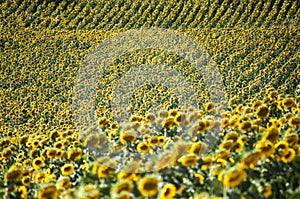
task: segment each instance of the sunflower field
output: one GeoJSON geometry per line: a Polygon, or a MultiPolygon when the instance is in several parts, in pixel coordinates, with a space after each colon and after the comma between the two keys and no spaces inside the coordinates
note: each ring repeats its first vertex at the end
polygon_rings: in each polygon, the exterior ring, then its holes
{"type": "Polygon", "coordinates": [[[300,199],[300,1],[282,0],[207,0],[116,0],[0,0],[0,198],[31,199],[53,199],[57,198],[74,199],[118,199],[151,198],[168,199],[174,198],[193,199],[231,198],[236,199],[290,198],[300,199]]]}

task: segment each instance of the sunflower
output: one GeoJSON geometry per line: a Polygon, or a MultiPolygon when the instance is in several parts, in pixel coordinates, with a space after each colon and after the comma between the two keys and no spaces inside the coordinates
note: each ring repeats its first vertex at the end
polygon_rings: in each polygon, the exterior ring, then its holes
{"type": "Polygon", "coordinates": [[[107,164],[103,165],[99,167],[97,172],[98,178],[109,178],[113,177],[113,174],[112,173],[116,171],[116,167],[112,167],[109,165],[105,165],[107,164]]]}
{"type": "Polygon", "coordinates": [[[58,143],[57,141],[54,145],[54,148],[61,149],[62,149],[63,145],[63,144],[60,140],[58,143]]]}
{"type": "Polygon", "coordinates": [[[28,198],[27,197],[27,188],[24,186],[20,186],[18,190],[22,199],[28,198]]]}
{"type": "Polygon", "coordinates": [[[249,121],[243,121],[243,122],[238,125],[240,126],[238,126],[241,131],[241,132],[245,132],[249,130],[251,130],[252,126],[251,122],[249,121]]]}
{"type": "Polygon", "coordinates": [[[292,98],[287,98],[283,100],[282,103],[282,104],[286,110],[287,109],[293,107],[297,106],[296,105],[295,100],[292,98]]]}
{"type": "Polygon", "coordinates": [[[52,148],[48,149],[46,153],[47,157],[51,159],[51,158],[55,158],[57,151],[57,149],[55,148],[52,148]]]}
{"type": "Polygon", "coordinates": [[[233,140],[231,141],[236,142],[238,138],[238,133],[234,131],[235,132],[229,132],[229,133],[225,135],[224,140],[224,141],[233,140]]]}
{"type": "Polygon", "coordinates": [[[156,117],[153,113],[147,113],[145,117],[145,119],[149,122],[153,123],[155,121],[156,117]]]}
{"type": "Polygon", "coordinates": [[[32,148],[36,148],[40,146],[40,141],[38,140],[34,140],[30,143],[32,144],[32,148]]]}
{"type": "Polygon", "coordinates": [[[170,183],[165,185],[164,186],[160,194],[159,198],[162,199],[172,199],[176,194],[176,189],[175,185],[174,185],[170,183]]]}
{"type": "MultiPolygon", "coordinates": [[[[164,145],[166,141],[166,138],[163,136],[158,136],[158,139],[159,145],[164,145]]],[[[150,141],[151,141],[151,140],[150,139],[150,141]]]]}
{"type": "Polygon", "coordinates": [[[148,153],[150,151],[150,147],[147,143],[143,142],[140,142],[137,146],[137,151],[141,153],[148,153]]]}
{"type": "Polygon", "coordinates": [[[31,159],[27,159],[23,161],[23,165],[24,167],[28,167],[31,166],[32,162],[32,160],[31,159]]]}
{"type": "Polygon", "coordinates": [[[60,194],[58,190],[55,185],[52,185],[45,187],[40,190],[38,194],[38,199],[52,199],[56,198],[60,194]]]}
{"type": "Polygon", "coordinates": [[[272,190],[270,186],[265,186],[263,189],[263,193],[264,197],[268,198],[271,194],[272,196],[272,190]]]}
{"type": "Polygon", "coordinates": [[[189,149],[188,148],[188,152],[199,156],[205,153],[207,149],[207,145],[205,143],[201,142],[196,142],[198,143],[193,143],[189,149]]]}
{"type": "Polygon", "coordinates": [[[247,176],[246,172],[242,169],[240,168],[236,168],[224,174],[223,184],[224,186],[229,188],[238,186],[247,176]]]}
{"type": "Polygon", "coordinates": [[[156,177],[147,176],[143,178],[138,182],[138,188],[142,196],[154,196],[156,195],[158,191],[158,187],[159,181],[156,177]]]}
{"type": "Polygon", "coordinates": [[[290,133],[292,134],[288,134],[285,136],[285,140],[289,145],[290,146],[295,146],[298,142],[298,134],[296,133],[290,133]]]}
{"type": "Polygon", "coordinates": [[[260,141],[256,146],[256,150],[260,152],[263,158],[264,157],[268,157],[272,155],[275,151],[274,144],[272,142],[268,141],[260,141]]]}
{"type": "Polygon", "coordinates": [[[176,124],[173,116],[170,116],[166,118],[163,123],[162,126],[163,127],[170,129],[173,129],[174,128],[176,124]]]}
{"type": "Polygon", "coordinates": [[[120,142],[124,145],[127,144],[132,143],[136,140],[137,136],[135,132],[131,131],[127,132],[122,131],[124,132],[121,132],[120,138],[120,142]]]}
{"type": "Polygon", "coordinates": [[[80,148],[74,148],[69,151],[67,157],[68,155],[68,159],[80,160],[82,157],[82,149],[80,148]]]}
{"type": "Polygon", "coordinates": [[[22,170],[20,169],[16,169],[14,170],[9,171],[4,175],[4,179],[9,182],[18,182],[22,177],[22,170]]]}
{"type": "Polygon", "coordinates": [[[35,158],[32,163],[32,165],[34,169],[38,169],[44,166],[44,160],[43,159],[38,157],[39,158],[35,158]]]}
{"type": "Polygon", "coordinates": [[[20,152],[22,153],[19,153],[17,157],[17,161],[22,161],[24,157],[24,152],[20,152]]]}
{"type": "Polygon", "coordinates": [[[257,164],[261,157],[261,152],[257,151],[254,152],[249,154],[244,158],[241,161],[241,165],[243,169],[247,169],[249,168],[253,169],[257,164]]]}
{"type": "Polygon", "coordinates": [[[4,150],[3,151],[1,154],[2,158],[4,159],[8,159],[12,157],[13,155],[13,153],[10,148],[8,148],[4,150]]]}
{"type": "Polygon", "coordinates": [[[58,149],[56,153],[55,159],[62,159],[64,157],[65,153],[65,152],[60,149],[58,149]]]}
{"type": "Polygon", "coordinates": [[[122,192],[114,197],[114,199],[132,199],[131,194],[129,192],[123,191],[122,192]]]}
{"type": "Polygon", "coordinates": [[[150,136],[149,142],[150,146],[155,146],[159,145],[159,143],[158,136],[152,136],[151,138],[150,136]]]}
{"type": "Polygon", "coordinates": [[[212,167],[213,162],[212,158],[208,156],[206,157],[204,157],[202,158],[204,163],[201,167],[201,170],[207,170],[211,165],[212,167]]]}
{"type": "Polygon", "coordinates": [[[270,112],[268,106],[264,105],[260,105],[262,106],[259,106],[256,112],[256,117],[259,118],[266,118],[268,117],[270,112]]]}
{"type": "Polygon", "coordinates": [[[71,163],[67,164],[65,164],[61,169],[61,171],[62,175],[67,176],[71,175],[72,173],[73,175],[74,169],[74,165],[71,163]]]}
{"type": "Polygon", "coordinates": [[[193,138],[199,134],[203,133],[206,129],[206,125],[205,121],[199,120],[201,121],[196,122],[191,128],[190,131],[190,137],[193,138]]]}
{"type": "Polygon", "coordinates": [[[133,188],[133,185],[131,181],[127,180],[121,180],[112,187],[111,192],[112,196],[114,194],[119,194],[124,191],[129,192],[129,193],[132,192],[133,188]]]}
{"type": "Polygon", "coordinates": [[[60,189],[65,190],[66,190],[72,187],[72,184],[69,177],[64,177],[59,180],[59,185],[60,189]]]}
{"type": "Polygon", "coordinates": [[[300,117],[293,117],[291,118],[290,118],[289,122],[290,126],[295,127],[300,127],[300,117]]]}
{"type": "Polygon", "coordinates": [[[203,183],[205,179],[203,175],[199,173],[197,173],[194,175],[196,179],[197,179],[200,184],[204,184],[203,183]]]}
{"type": "Polygon", "coordinates": [[[105,117],[102,117],[98,119],[98,122],[97,122],[100,127],[103,127],[108,125],[110,121],[105,117]]]}
{"type": "Polygon", "coordinates": [[[30,154],[30,158],[33,159],[39,157],[39,150],[38,149],[35,149],[31,150],[30,154]]]}
{"type": "Polygon", "coordinates": [[[24,177],[23,177],[21,181],[22,181],[23,185],[28,186],[30,184],[31,180],[30,176],[26,176],[24,177]]]}
{"type": "Polygon", "coordinates": [[[238,139],[234,146],[235,148],[235,152],[238,153],[242,151],[244,147],[244,143],[242,139],[238,139]]]}
{"type": "Polygon", "coordinates": [[[179,112],[174,116],[174,122],[178,125],[182,124],[185,125],[187,124],[187,118],[186,114],[179,112]]]}
{"type": "Polygon", "coordinates": [[[179,161],[183,166],[187,167],[191,167],[196,165],[198,160],[198,156],[194,154],[187,154],[189,155],[185,155],[178,159],[178,163],[179,161]]]}
{"type": "Polygon", "coordinates": [[[223,150],[222,149],[230,151],[231,149],[234,145],[234,144],[233,140],[229,140],[227,141],[223,141],[223,142],[219,147],[219,149],[223,150]]]}
{"type": "Polygon", "coordinates": [[[289,148],[286,154],[284,155],[283,156],[281,159],[283,162],[287,163],[291,162],[294,158],[295,156],[295,150],[290,148],[289,148]]]}
{"type": "Polygon", "coordinates": [[[277,142],[275,146],[275,150],[279,153],[280,156],[282,156],[288,153],[289,146],[287,142],[284,140],[280,140],[282,141],[277,142]]]}
{"type": "Polygon", "coordinates": [[[268,140],[274,144],[279,138],[280,134],[279,130],[276,126],[272,126],[268,128],[266,133],[264,135],[262,139],[263,140],[268,140]]]}

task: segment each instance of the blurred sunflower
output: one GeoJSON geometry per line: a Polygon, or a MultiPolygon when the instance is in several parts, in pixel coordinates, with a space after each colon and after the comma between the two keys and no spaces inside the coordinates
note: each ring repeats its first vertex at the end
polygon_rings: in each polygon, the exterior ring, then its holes
{"type": "Polygon", "coordinates": [[[156,177],[148,176],[147,176],[143,178],[138,182],[138,188],[142,196],[147,196],[147,197],[151,196],[155,196],[156,195],[158,191],[158,187],[159,181],[156,177]]]}
{"type": "Polygon", "coordinates": [[[268,141],[260,141],[256,146],[256,150],[260,152],[261,156],[266,157],[268,157],[272,155],[275,151],[274,144],[272,142],[268,141]]]}
{"type": "Polygon", "coordinates": [[[60,179],[59,182],[59,188],[63,190],[66,190],[72,187],[72,184],[69,177],[64,177],[60,179]]]}
{"type": "Polygon", "coordinates": [[[62,175],[67,176],[71,175],[72,173],[73,175],[74,169],[74,165],[71,163],[67,164],[65,164],[61,169],[61,171],[62,175]]]}
{"type": "Polygon", "coordinates": [[[137,136],[135,132],[132,131],[128,132],[123,132],[125,131],[121,132],[120,137],[120,141],[123,145],[127,144],[132,143],[136,140],[137,136]]]}
{"type": "Polygon", "coordinates": [[[164,186],[161,191],[159,198],[160,199],[172,199],[176,194],[176,189],[175,185],[169,183],[169,184],[164,185],[164,186]]]}
{"type": "Polygon", "coordinates": [[[189,154],[185,155],[178,159],[178,163],[179,161],[183,166],[187,167],[191,167],[196,165],[198,160],[198,156],[194,154],[189,154]]]}
{"type": "Polygon", "coordinates": [[[26,199],[27,197],[27,188],[24,186],[20,186],[18,190],[22,199],[26,199]]]}
{"type": "Polygon", "coordinates": [[[192,153],[196,155],[200,156],[205,153],[207,149],[207,145],[205,143],[201,142],[196,142],[198,143],[192,143],[192,144],[188,150],[189,153],[192,153]]]}
{"type": "Polygon", "coordinates": [[[113,172],[117,171],[116,170],[116,167],[112,167],[109,165],[103,165],[99,167],[97,173],[98,178],[109,178],[113,177],[113,172]]]}
{"type": "Polygon", "coordinates": [[[22,177],[22,170],[18,169],[16,169],[14,170],[8,171],[4,176],[5,181],[10,182],[18,182],[22,177]]]}
{"type": "Polygon", "coordinates": [[[268,118],[270,111],[268,107],[269,106],[263,105],[261,106],[259,106],[256,112],[256,117],[259,118],[268,118]]]}
{"type": "Polygon", "coordinates": [[[290,148],[289,148],[285,155],[283,155],[281,159],[284,163],[288,163],[292,161],[294,159],[295,155],[295,150],[290,148]]]}
{"type": "Polygon", "coordinates": [[[263,191],[262,192],[265,198],[266,197],[267,198],[272,195],[272,190],[270,186],[265,186],[264,188],[263,186],[263,191]]]}
{"type": "Polygon", "coordinates": [[[80,160],[82,157],[82,149],[80,148],[74,148],[70,150],[69,149],[68,155],[67,153],[68,159],[80,160]]]}
{"type": "Polygon", "coordinates": [[[143,142],[140,142],[137,146],[137,151],[141,153],[148,153],[150,151],[150,147],[147,143],[143,142]]]}
{"type": "Polygon", "coordinates": [[[127,180],[122,180],[120,181],[114,185],[113,186],[111,190],[111,194],[113,195],[114,194],[119,194],[124,191],[131,193],[133,190],[133,185],[131,181],[127,180]]]}
{"type": "Polygon", "coordinates": [[[58,195],[59,197],[60,193],[56,187],[55,185],[50,185],[48,186],[43,188],[39,191],[38,195],[38,199],[55,199],[58,195]]]}
{"type": "Polygon", "coordinates": [[[300,117],[294,117],[290,118],[289,122],[290,126],[295,127],[295,128],[300,127],[300,117]]]}
{"type": "Polygon", "coordinates": [[[249,154],[241,160],[241,166],[243,169],[247,169],[249,168],[253,169],[257,164],[261,157],[261,153],[260,151],[256,151],[254,152],[253,152],[249,154]]]}
{"type": "Polygon", "coordinates": [[[39,158],[35,158],[32,163],[32,165],[34,169],[38,169],[44,166],[44,160],[43,159],[38,157],[39,158]]]}
{"type": "Polygon", "coordinates": [[[199,173],[197,173],[194,175],[196,179],[197,179],[200,184],[204,184],[203,183],[205,179],[203,175],[199,173]]]}
{"type": "Polygon", "coordinates": [[[296,146],[294,145],[298,144],[298,134],[296,133],[292,133],[290,134],[286,134],[285,139],[285,140],[289,145],[290,146],[296,146]]]}
{"type": "Polygon", "coordinates": [[[266,133],[264,135],[262,139],[263,140],[268,140],[274,144],[276,143],[280,136],[280,134],[279,130],[276,126],[272,126],[268,128],[266,133]]]}
{"type": "Polygon", "coordinates": [[[233,170],[229,171],[224,174],[223,184],[224,186],[229,188],[238,186],[247,176],[246,172],[243,169],[239,168],[234,168],[233,170]]]}

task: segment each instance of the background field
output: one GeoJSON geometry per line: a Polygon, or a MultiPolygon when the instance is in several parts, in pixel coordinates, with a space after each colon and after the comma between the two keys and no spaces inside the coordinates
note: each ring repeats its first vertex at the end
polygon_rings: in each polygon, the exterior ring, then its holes
{"type": "Polygon", "coordinates": [[[271,1],[190,1],[147,1],[0,1],[0,61],[1,65],[0,86],[0,195],[9,198],[52,198],[56,197],[77,198],[135,198],[139,197],[168,198],[225,197],[234,198],[299,198],[300,169],[299,165],[300,87],[299,47],[300,31],[300,2],[283,0],[271,1]],[[110,65],[111,73],[100,77],[95,103],[98,126],[86,134],[77,130],[72,104],[74,97],[73,91],[78,71],[89,54],[106,39],[130,29],[151,27],[167,28],[184,34],[194,40],[205,49],[217,66],[222,78],[227,100],[222,112],[218,108],[220,104],[211,103],[211,96],[202,76],[195,76],[192,65],[178,55],[153,49],[147,49],[122,55],[119,60],[110,65]],[[196,90],[200,108],[193,110],[182,110],[168,89],[152,86],[149,90],[146,84],[143,92],[136,91],[130,103],[130,124],[122,126],[114,120],[110,103],[113,97],[113,89],[117,82],[129,69],[156,60],[161,60],[182,72],[196,90]],[[146,173],[141,169],[149,154],[164,151],[173,141],[189,149],[170,161],[174,163],[158,171],[146,173]],[[125,169],[112,169],[116,163],[112,157],[103,158],[118,150],[129,150],[125,160],[130,162],[131,154],[137,154],[142,163],[136,164],[137,170],[130,172],[125,169]],[[203,155],[200,149],[194,151],[190,149],[206,142],[203,136],[219,125],[216,145],[203,155]],[[162,111],[154,114],[154,122],[149,116],[148,108],[152,103],[149,98],[157,99],[161,95],[167,96],[162,103],[167,115],[163,116],[162,111]],[[191,135],[192,129],[196,129],[197,138],[187,145],[178,137],[182,132],[191,135]],[[184,120],[183,114],[186,118],[188,128],[179,130],[184,120]],[[141,142],[149,148],[149,152],[138,147],[141,142]],[[161,144],[151,142],[159,137],[163,140],[161,144]],[[98,154],[85,148],[92,145],[98,154]],[[201,121],[206,127],[199,130],[201,121]],[[250,159],[252,153],[259,159],[250,159]],[[101,150],[106,145],[110,151],[101,150]],[[70,173],[64,170],[69,165],[70,173]],[[149,182],[150,192],[145,186],[149,182]],[[85,140],[87,134],[92,137],[85,140]],[[217,113],[223,117],[216,118],[217,113]]]}

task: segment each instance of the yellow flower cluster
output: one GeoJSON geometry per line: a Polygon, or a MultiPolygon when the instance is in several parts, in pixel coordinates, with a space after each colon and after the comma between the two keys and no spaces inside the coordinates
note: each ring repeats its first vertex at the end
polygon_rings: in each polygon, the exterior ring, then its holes
{"type": "MultiPolygon", "coordinates": [[[[115,1],[39,1],[7,1],[0,2],[1,13],[0,58],[0,198],[125,198],[152,197],[165,199],[170,198],[214,198],[223,197],[268,198],[295,197],[299,186],[300,147],[299,142],[300,126],[299,19],[299,1],[264,1],[199,1],[195,0],[179,1],[147,1],[137,0],[115,1]],[[206,85],[205,80],[210,74],[199,74],[199,69],[180,56],[160,49],[142,49],[122,54],[100,72],[87,70],[86,86],[90,84],[89,75],[99,76],[99,81],[93,83],[97,85],[93,102],[82,100],[80,106],[85,107],[90,103],[95,103],[94,112],[74,107],[74,86],[78,80],[76,75],[87,57],[104,39],[129,29],[152,26],[172,29],[187,35],[205,48],[221,74],[225,90],[214,93],[219,96],[224,93],[228,101],[214,102],[211,90],[216,85],[206,85]],[[184,103],[194,100],[198,102],[197,107],[182,107],[182,99],[166,86],[152,82],[150,78],[126,76],[129,71],[146,64],[154,65],[162,64],[181,73],[196,93],[184,103]],[[128,119],[122,123],[114,118],[120,114],[129,114],[128,119]],[[116,99],[115,92],[116,87],[129,92],[116,99]],[[129,99],[126,105],[114,109],[111,102],[120,102],[129,99]],[[86,129],[80,128],[94,119],[95,125],[86,129]],[[118,81],[127,77],[131,82],[120,86],[118,81]],[[136,89],[132,89],[139,79],[146,80],[136,89]]],[[[188,95],[189,89],[176,76],[158,80],[172,84],[181,89],[183,95],[188,95]]],[[[76,94],[83,98],[91,93],[78,89],[76,94]]],[[[165,68],[154,68],[149,73],[163,73],[165,68]]]]}

